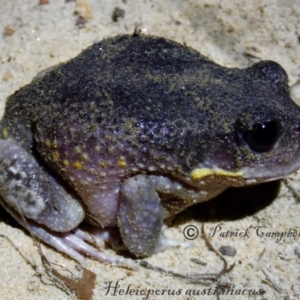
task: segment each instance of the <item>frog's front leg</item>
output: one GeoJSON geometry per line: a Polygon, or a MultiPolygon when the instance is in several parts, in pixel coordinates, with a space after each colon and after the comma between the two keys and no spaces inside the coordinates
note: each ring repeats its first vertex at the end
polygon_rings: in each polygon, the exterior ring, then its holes
{"type": "Polygon", "coordinates": [[[120,190],[120,202],[118,220],[118,224],[123,241],[125,245],[131,253],[138,257],[142,257],[150,255],[178,245],[185,247],[190,245],[186,242],[182,242],[166,238],[162,231],[163,219],[169,217],[170,213],[162,204],[160,197],[161,193],[169,194],[183,199],[183,204],[181,210],[185,207],[198,202],[204,201],[206,194],[201,191],[186,188],[183,184],[163,176],[148,175],[137,175],[128,179],[123,185],[120,190]]]}
{"type": "Polygon", "coordinates": [[[161,229],[163,222],[163,210],[160,203],[160,199],[156,191],[155,179],[151,176],[138,175],[128,179],[121,189],[120,194],[120,202],[118,220],[118,225],[124,242],[129,251],[138,257],[150,256],[154,251],[161,229]]]}

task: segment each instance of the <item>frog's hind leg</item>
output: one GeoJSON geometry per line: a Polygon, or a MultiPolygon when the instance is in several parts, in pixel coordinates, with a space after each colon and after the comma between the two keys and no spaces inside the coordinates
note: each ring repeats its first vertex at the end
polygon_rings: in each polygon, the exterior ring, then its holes
{"type": "Polygon", "coordinates": [[[3,206],[8,207],[15,210],[26,218],[33,220],[38,223],[46,226],[53,231],[62,232],[68,231],[76,227],[81,223],[85,216],[84,209],[80,201],[67,193],[66,191],[56,180],[46,173],[33,156],[32,156],[22,148],[15,144],[4,140],[0,140],[0,195],[4,201],[3,206]]]}
{"type": "Polygon", "coordinates": [[[82,222],[85,216],[84,208],[80,200],[73,195],[69,194],[65,188],[54,178],[40,166],[38,162],[27,152],[22,148],[15,144],[4,140],[0,140],[0,204],[24,227],[32,232],[36,237],[76,260],[83,265],[85,260],[79,252],[89,255],[101,261],[113,263],[132,268],[134,267],[134,262],[122,261],[122,258],[102,253],[97,249],[91,246],[87,243],[79,236],[71,232],[74,229],[82,222]]]}

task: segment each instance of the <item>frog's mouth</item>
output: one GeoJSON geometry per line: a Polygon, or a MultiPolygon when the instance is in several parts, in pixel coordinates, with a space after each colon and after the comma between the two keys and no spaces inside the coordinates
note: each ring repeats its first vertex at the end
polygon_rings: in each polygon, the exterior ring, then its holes
{"type": "Polygon", "coordinates": [[[245,185],[255,184],[282,179],[287,176],[296,171],[300,168],[300,122],[297,115],[295,120],[286,120],[285,125],[281,122],[275,119],[268,122],[261,122],[253,126],[253,128],[243,133],[239,132],[237,138],[238,136],[239,147],[245,155],[241,156],[241,160],[243,167],[241,167],[240,171],[243,175],[245,185]]]}
{"type": "Polygon", "coordinates": [[[250,184],[256,184],[264,182],[273,181],[281,179],[288,176],[296,171],[300,168],[300,158],[298,161],[292,164],[284,165],[280,165],[276,167],[270,167],[266,166],[266,167],[260,170],[255,170],[251,168],[247,168],[243,169],[243,173],[245,174],[245,184],[249,185],[250,184]]]}
{"type": "Polygon", "coordinates": [[[200,164],[190,172],[189,176],[192,183],[198,186],[209,183],[218,183],[236,187],[257,184],[265,182],[278,180],[287,176],[300,169],[300,121],[299,125],[292,127],[289,132],[293,132],[293,136],[289,138],[282,135],[273,143],[271,148],[254,151],[247,143],[240,141],[239,148],[239,155],[233,156],[234,150],[231,145],[234,145],[233,140],[219,148],[212,149],[210,156],[206,159],[204,163],[200,164]],[[239,168],[234,168],[238,166],[242,166],[239,168]]]}
{"type": "Polygon", "coordinates": [[[273,149],[277,152],[270,153],[268,156],[268,153],[262,155],[261,159],[258,158],[256,166],[247,166],[242,168],[241,171],[244,175],[245,183],[248,184],[252,184],[265,182],[277,180],[281,179],[291,174],[296,171],[300,168],[300,143],[296,142],[290,147],[283,147],[284,143],[282,141],[281,145],[278,145],[277,149],[273,149]]]}
{"type": "Polygon", "coordinates": [[[209,177],[212,180],[221,182],[226,183],[230,186],[234,186],[237,187],[241,186],[257,184],[265,182],[278,180],[283,178],[294,172],[300,168],[300,159],[295,163],[281,166],[274,168],[270,167],[266,167],[261,169],[247,167],[235,172],[221,169],[197,168],[193,170],[190,174],[190,178],[192,182],[196,184],[205,181],[207,181],[209,177]]]}

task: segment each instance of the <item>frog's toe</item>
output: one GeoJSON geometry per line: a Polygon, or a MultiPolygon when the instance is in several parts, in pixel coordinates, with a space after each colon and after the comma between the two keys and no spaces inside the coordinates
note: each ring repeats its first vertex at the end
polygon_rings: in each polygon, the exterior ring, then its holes
{"type": "Polygon", "coordinates": [[[31,231],[33,235],[37,237],[40,240],[53,247],[59,251],[66,254],[67,255],[77,261],[82,265],[85,265],[85,258],[79,252],[72,248],[68,242],[68,237],[73,235],[70,233],[55,233],[51,232],[51,233],[46,229],[43,228],[29,221],[28,223],[30,231],[31,231]]]}
{"type": "Polygon", "coordinates": [[[118,251],[127,250],[126,246],[125,246],[121,237],[119,229],[116,227],[101,228],[94,226],[86,224],[81,224],[80,229],[76,228],[76,229],[72,231],[79,237],[88,242],[92,244],[94,244],[100,249],[104,249],[105,245],[105,243],[108,243],[114,250],[118,251]]]}
{"type": "Polygon", "coordinates": [[[192,246],[191,245],[189,242],[185,241],[178,240],[174,239],[171,239],[165,236],[164,232],[165,226],[162,229],[158,238],[156,246],[154,250],[154,253],[158,253],[171,248],[176,247],[188,248],[192,246]]]}
{"type": "Polygon", "coordinates": [[[77,261],[83,266],[85,265],[85,256],[89,256],[94,258],[99,261],[118,265],[124,267],[132,269],[137,269],[137,264],[133,261],[120,256],[110,254],[101,252],[100,250],[92,246],[85,241],[94,242],[93,237],[81,230],[76,229],[74,232],[60,233],[52,232],[32,222],[29,222],[29,227],[33,234],[37,237],[44,242],[48,244],[77,261]]]}

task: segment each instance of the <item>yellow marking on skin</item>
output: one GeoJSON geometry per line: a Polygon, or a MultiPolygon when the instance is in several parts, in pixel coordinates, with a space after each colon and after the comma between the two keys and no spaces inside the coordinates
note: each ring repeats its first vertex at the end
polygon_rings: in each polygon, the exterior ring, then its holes
{"type": "Polygon", "coordinates": [[[101,159],[98,163],[100,167],[106,167],[106,162],[102,160],[101,159]]]}
{"type": "Polygon", "coordinates": [[[81,162],[77,161],[75,161],[74,164],[75,169],[80,170],[84,169],[83,168],[83,164],[81,162]]]}
{"type": "Polygon", "coordinates": [[[54,139],[53,142],[53,146],[56,148],[58,144],[56,139],[54,139]]]}
{"type": "Polygon", "coordinates": [[[127,165],[127,163],[123,157],[121,157],[118,161],[118,166],[122,168],[125,168],[127,165]]]}
{"type": "Polygon", "coordinates": [[[243,173],[241,172],[232,172],[220,169],[212,169],[204,168],[202,169],[198,168],[200,169],[195,169],[191,172],[190,177],[193,181],[198,181],[208,176],[230,177],[237,178],[241,178],[243,177],[243,173]]]}
{"type": "Polygon", "coordinates": [[[8,132],[6,128],[5,127],[2,131],[2,138],[5,139],[8,137],[8,132]]]}
{"type": "Polygon", "coordinates": [[[45,142],[46,146],[49,147],[51,146],[51,141],[47,139],[45,142]]]}
{"type": "Polygon", "coordinates": [[[55,152],[52,152],[52,156],[53,160],[58,160],[59,158],[59,153],[57,151],[53,151],[55,152]]]}
{"type": "Polygon", "coordinates": [[[66,167],[70,166],[69,165],[69,161],[65,159],[64,161],[63,159],[63,165],[66,167]]]}
{"type": "Polygon", "coordinates": [[[88,155],[86,153],[82,153],[82,155],[81,155],[84,160],[88,160],[88,155]]]}

